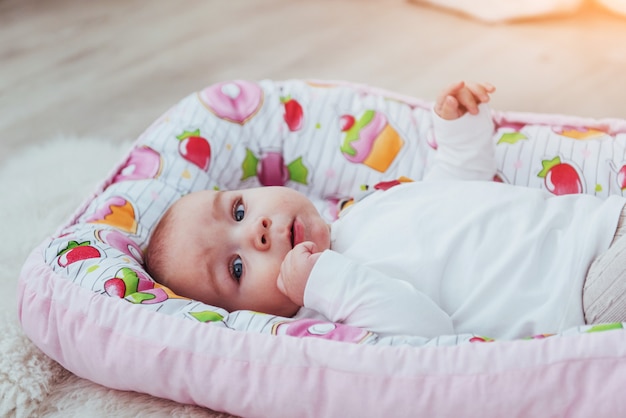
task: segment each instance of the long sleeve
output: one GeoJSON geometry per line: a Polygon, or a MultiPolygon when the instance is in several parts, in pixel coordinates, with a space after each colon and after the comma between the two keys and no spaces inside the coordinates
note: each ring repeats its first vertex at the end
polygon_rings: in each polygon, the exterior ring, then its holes
{"type": "Polygon", "coordinates": [[[423,180],[427,181],[438,180],[492,180],[496,172],[495,147],[493,140],[494,126],[490,110],[486,104],[481,104],[477,115],[466,114],[457,120],[444,120],[432,111],[435,136],[438,147],[434,159],[434,164],[423,180]]]}
{"type": "Polygon", "coordinates": [[[321,313],[330,320],[364,328],[381,335],[416,335],[430,338],[436,336],[454,334],[452,320],[434,301],[405,281],[396,279],[378,271],[359,264],[336,252],[327,249],[319,258],[309,278],[304,295],[304,305],[321,313]]]}

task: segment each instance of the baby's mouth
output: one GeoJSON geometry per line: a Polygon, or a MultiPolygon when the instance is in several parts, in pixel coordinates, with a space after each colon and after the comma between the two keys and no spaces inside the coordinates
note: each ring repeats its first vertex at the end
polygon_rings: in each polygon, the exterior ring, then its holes
{"type": "Polygon", "coordinates": [[[292,222],[291,229],[291,242],[292,248],[299,244],[305,240],[305,231],[304,226],[297,218],[292,222]]]}

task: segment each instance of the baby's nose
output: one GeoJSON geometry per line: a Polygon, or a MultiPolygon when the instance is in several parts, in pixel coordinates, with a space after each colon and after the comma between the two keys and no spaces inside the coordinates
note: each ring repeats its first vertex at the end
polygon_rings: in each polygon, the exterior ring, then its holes
{"type": "Polygon", "coordinates": [[[253,243],[256,248],[261,251],[266,251],[271,247],[270,232],[270,228],[272,224],[271,220],[266,217],[260,217],[256,222],[253,237],[254,242],[253,243]]]}

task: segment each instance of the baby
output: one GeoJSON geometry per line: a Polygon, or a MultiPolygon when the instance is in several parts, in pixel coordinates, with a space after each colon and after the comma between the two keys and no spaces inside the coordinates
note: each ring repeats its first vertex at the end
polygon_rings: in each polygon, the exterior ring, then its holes
{"type": "Polygon", "coordinates": [[[445,89],[435,101],[433,118],[438,147],[434,165],[423,181],[397,185],[385,191],[377,191],[343,211],[338,220],[329,226],[306,196],[290,188],[274,187],[226,191],[200,191],[184,196],[167,211],[155,229],[146,252],[146,268],[154,279],[178,294],[229,310],[252,310],[291,318],[303,307],[311,308],[330,320],[361,327],[383,335],[409,334],[427,337],[468,332],[499,338],[515,338],[544,333],[555,333],[581,324],[625,320],[626,280],[622,281],[626,239],[618,239],[622,232],[620,217],[626,200],[615,195],[604,200],[588,195],[553,196],[545,191],[493,182],[495,171],[492,118],[486,104],[495,88],[488,84],[458,82],[445,89]]]}

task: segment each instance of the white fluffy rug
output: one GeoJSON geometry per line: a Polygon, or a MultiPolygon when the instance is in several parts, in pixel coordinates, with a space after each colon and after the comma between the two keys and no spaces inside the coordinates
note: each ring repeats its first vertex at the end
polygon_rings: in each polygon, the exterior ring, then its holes
{"type": "Polygon", "coordinates": [[[66,138],[60,137],[40,145],[25,149],[1,164],[0,171],[0,301],[0,417],[134,417],[139,416],[162,417],[229,417],[194,406],[184,405],[138,393],[114,391],[74,376],[45,355],[26,338],[19,326],[16,313],[16,292],[18,275],[24,260],[33,248],[61,225],[128,151],[131,142],[122,144],[91,138],[66,138]]]}

